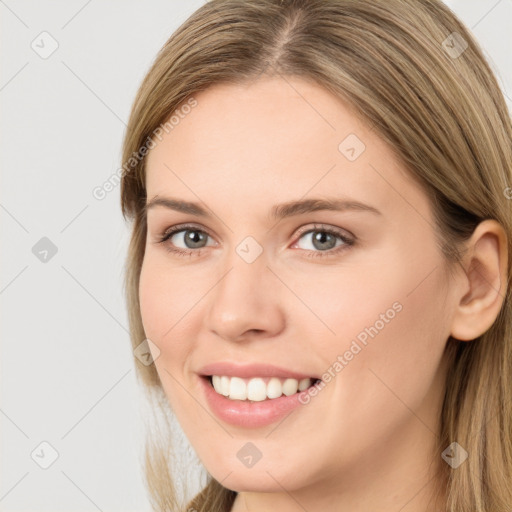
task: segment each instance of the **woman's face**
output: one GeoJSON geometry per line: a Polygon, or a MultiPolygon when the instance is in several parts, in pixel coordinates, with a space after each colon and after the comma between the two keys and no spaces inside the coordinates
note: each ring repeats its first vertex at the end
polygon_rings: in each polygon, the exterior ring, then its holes
{"type": "Polygon", "coordinates": [[[425,461],[436,436],[444,383],[443,353],[456,303],[445,273],[445,264],[434,237],[434,221],[427,196],[411,178],[390,148],[343,103],[318,85],[292,78],[264,79],[245,86],[217,85],[195,95],[196,103],[148,154],[146,180],[148,203],[156,197],[196,204],[206,215],[189,208],[181,211],[157,204],[147,209],[148,234],[140,281],[141,314],[146,335],[154,344],[155,365],[169,401],[183,429],[207,470],[224,486],[239,491],[279,492],[333,486],[339,491],[363,485],[369,476],[387,478],[399,475],[389,468],[400,468],[409,484],[424,475],[425,461]],[[251,377],[264,377],[249,385],[254,401],[241,400],[245,388],[239,379],[219,379],[236,400],[214,392],[204,374],[239,377],[246,386],[251,377]],[[323,381],[299,395],[293,391],[294,380],[279,388],[290,376],[319,378],[323,381]],[[366,206],[314,210],[315,200],[362,203],[366,206]],[[273,375],[272,389],[283,397],[261,400],[273,375]],[[162,243],[157,243],[173,225],[182,229],[162,243]],[[213,363],[227,363],[223,368],[204,369],[213,363]],[[305,201],[303,207],[282,206],[305,201]],[[252,363],[263,367],[244,371],[252,363]]]}

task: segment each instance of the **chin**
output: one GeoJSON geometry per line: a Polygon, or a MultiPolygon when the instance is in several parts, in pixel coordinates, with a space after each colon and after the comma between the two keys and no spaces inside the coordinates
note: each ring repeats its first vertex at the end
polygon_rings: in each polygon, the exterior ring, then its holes
{"type": "Polygon", "coordinates": [[[282,492],[283,487],[290,491],[293,491],[306,485],[307,475],[303,474],[297,475],[296,469],[280,466],[268,465],[264,465],[262,459],[251,468],[247,468],[237,461],[237,464],[218,465],[212,468],[206,468],[210,475],[227,488],[236,492],[258,492],[267,493],[282,492]]]}

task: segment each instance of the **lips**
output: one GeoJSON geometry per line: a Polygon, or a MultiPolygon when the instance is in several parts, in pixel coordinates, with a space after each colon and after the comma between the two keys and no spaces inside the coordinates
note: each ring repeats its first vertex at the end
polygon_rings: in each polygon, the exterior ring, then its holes
{"type": "MultiPolygon", "coordinates": [[[[283,395],[277,398],[260,401],[234,400],[217,393],[207,377],[198,377],[201,394],[209,409],[216,417],[223,421],[232,425],[244,428],[257,428],[266,426],[281,420],[295,409],[301,410],[304,402],[300,400],[300,393],[295,393],[289,396],[283,395]]],[[[302,410],[306,410],[305,406],[302,410]]]]}
{"type": "Polygon", "coordinates": [[[282,379],[295,379],[299,381],[303,379],[310,378],[317,381],[320,377],[314,374],[310,374],[299,371],[291,370],[285,368],[267,364],[255,363],[243,365],[226,362],[216,362],[204,366],[198,370],[198,374],[204,377],[209,377],[213,375],[222,375],[230,377],[237,377],[249,379],[259,377],[274,377],[282,379]]]}
{"type": "Polygon", "coordinates": [[[245,364],[226,362],[216,362],[205,365],[198,370],[199,383],[204,399],[213,413],[220,419],[228,423],[245,428],[258,428],[281,420],[294,409],[299,409],[305,403],[300,400],[301,393],[307,393],[299,390],[312,383],[322,380],[313,373],[308,373],[302,370],[293,370],[273,365],[260,363],[245,364]],[[247,390],[249,395],[242,394],[243,380],[249,381],[254,380],[258,389],[249,390],[250,382],[247,390]],[[279,397],[276,381],[283,380],[283,386],[279,385],[282,390],[283,394],[279,397]],[[227,389],[222,381],[230,381],[229,396],[226,396],[227,389]],[[212,376],[216,376],[216,384],[218,391],[214,389],[212,376]],[[296,389],[291,389],[292,380],[298,383],[296,389]],[[263,396],[263,387],[267,383],[266,396],[263,396]],[[238,381],[232,390],[231,381],[238,381]]]}

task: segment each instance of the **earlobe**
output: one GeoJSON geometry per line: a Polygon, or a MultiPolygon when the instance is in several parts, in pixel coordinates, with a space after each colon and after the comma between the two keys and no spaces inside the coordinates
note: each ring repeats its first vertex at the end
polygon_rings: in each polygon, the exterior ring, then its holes
{"type": "Polygon", "coordinates": [[[460,277],[464,282],[464,288],[465,292],[461,294],[452,322],[451,336],[457,340],[470,341],[484,334],[492,325],[498,316],[506,295],[508,257],[507,236],[502,226],[496,220],[485,220],[478,225],[471,238],[467,243],[467,250],[464,265],[465,274],[460,277]]]}

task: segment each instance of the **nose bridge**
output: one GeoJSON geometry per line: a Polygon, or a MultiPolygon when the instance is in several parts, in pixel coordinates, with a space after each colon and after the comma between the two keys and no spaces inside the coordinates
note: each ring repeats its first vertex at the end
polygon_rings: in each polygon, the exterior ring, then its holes
{"type": "Polygon", "coordinates": [[[217,286],[216,297],[216,304],[222,305],[222,309],[225,317],[230,309],[242,311],[246,309],[248,314],[251,309],[255,312],[254,310],[259,307],[258,305],[265,302],[268,290],[262,290],[262,284],[268,280],[266,275],[269,271],[266,267],[266,259],[262,254],[253,261],[244,259],[235,249],[226,262],[228,269],[227,273],[217,286]]]}
{"type": "Polygon", "coordinates": [[[264,250],[263,246],[252,236],[248,236],[230,250],[225,259],[225,265],[228,272],[218,285],[218,293],[224,296],[228,301],[230,297],[236,300],[244,299],[245,302],[255,301],[259,295],[258,284],[266,280],[265,275],[269,272],[266,266],[267,262],[267,254],[264,250]]]}
{"type": "Polygon", "coordinates": [[[208,328],[224,338],[236,339],[249,330],[268,331],[274,332],[279,329],[282,321],[282,314],[275,290],[275,278],[267,267],[267,259],[261,249],[257,255],[255,243],[249,240],[238,245],[225,260],[225,269],[220,280],[212,291],[212,295],[209,303],[208,322],[208,328]]]}

